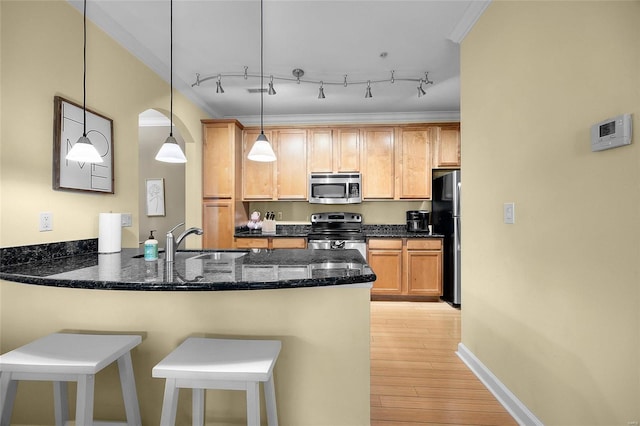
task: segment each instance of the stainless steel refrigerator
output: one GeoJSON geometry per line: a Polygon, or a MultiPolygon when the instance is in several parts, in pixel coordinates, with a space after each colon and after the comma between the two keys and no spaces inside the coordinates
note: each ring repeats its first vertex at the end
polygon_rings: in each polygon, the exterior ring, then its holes
{"type": "Polygon", "coordinates": [[[461,226],[460,203],[461,186],[460,171],[454,171],[434,179],[432,189],[432,225],[433,233],[444,235],[443,248],[443,294],[442,299],[457,307],[461,305],[461,226]]]}

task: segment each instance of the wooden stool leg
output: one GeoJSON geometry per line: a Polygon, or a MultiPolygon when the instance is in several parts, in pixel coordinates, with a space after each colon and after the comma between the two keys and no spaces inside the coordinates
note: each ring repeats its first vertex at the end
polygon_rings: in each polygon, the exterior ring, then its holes
{"type": "Polygon", "coordinates": [[[204,389],[192,388],[192,426],[204,426],[204,422],[205,412],[204,401],[205,391],[204,389]]]}
{"type": "Polygon", "coordinates": [[[176,380],[167,378],[165,385],[165,390],[162,409],[161,419],[160,426],[173,426],[175,425],[177,410],[177,405],[179,393],[179,388],[176,387],[176,380]]]}
{"type": "Polygon", "coordinates": [[[95,376],[91,374],[81,375],[78,380],[77,385],[76,412],[76,417],[75,421],[77,425],[89,426],[93,426],[93,412],[94,394],[95,376]]]}
{"type": "Polygon", "coordinates": [[[264,382],[264,388],[267,417],[268,426],[278,426],[277,409],[276,405],[275,390],[273,376],[270,376],[268,381],[264,382]]]}
{"type": "Polygon", "coordinates": [[[9,426],[16,394],[18,382],[14,380],[11,380],[11,373],[4,373],[0,374],[0,426],[9,426]]]}
{"type": "Polygon", "coordinates": [[[64,426],[69,419],[68,396],[68,391],[67,382],[59,381],[53,381],[54,397],[54,408],[55,422],[56,426],[64,426]]]}
{"type": "Polygon", "coordinates": [[[247,426],[260,426],[260,409],[259,382],[248,382],[246,391],[247,413],[247,426]]]}
{"type": "Polygon", "coordinates": [[[126,414],[127,422],[128,426],[141,426],[141,417],[138,402],[134,374],[130,352],[128,352],[118,359],[118,366],[126,414]]]}

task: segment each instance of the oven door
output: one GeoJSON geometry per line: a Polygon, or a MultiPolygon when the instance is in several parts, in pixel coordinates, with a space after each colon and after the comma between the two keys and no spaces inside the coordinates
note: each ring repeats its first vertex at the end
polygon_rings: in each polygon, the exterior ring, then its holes
{"type": "Polygon", "coordinates": [[[366,242],[362,241],[354,240],[347,240],[327,239],[322,240],[309,240],[306,246],[310,249],[325,249],[329,250],[350,249],[358,249],[366,262],[366,242]]]}

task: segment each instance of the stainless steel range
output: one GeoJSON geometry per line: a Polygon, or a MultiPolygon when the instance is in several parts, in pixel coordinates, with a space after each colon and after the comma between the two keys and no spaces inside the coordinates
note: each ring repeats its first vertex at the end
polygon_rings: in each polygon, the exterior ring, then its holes
{"type": "Polygon", "coordinates": [[[316,213],[311,215],[311,230],[307,237],[308,243],[308,248],[315,249],[358,249],[366,261],[366,241],[365,236],[362,230],[362,217],[360,214],[343,212],[333,212],[331,213],[316,213]]]}

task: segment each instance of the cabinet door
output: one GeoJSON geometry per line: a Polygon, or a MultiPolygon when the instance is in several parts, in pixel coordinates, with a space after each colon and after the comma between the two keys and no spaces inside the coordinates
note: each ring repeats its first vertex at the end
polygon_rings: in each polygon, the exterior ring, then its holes
{"type": "Polygon", "coordinates": [[[204,123],[203,129],[203,197],[208,198],[232,198],[234,191],[234,140],[235,134],[231,126],[226,123],[204,123]]]}
{"type": "Polygon", "coordinates": [[[460,155],[460,131],[458,127],[440,127],[437,138],[436,160],[435,158],[436,167],[443,168],[458,168],[461,166],[460,155]]]}
{"type": "MultiPolygon", "coordinates": [[[[243,136],[243,200],[270,200],[274,198],[275,191],[274,188],[274,162],[259,162],[248,160],[247,156],[260,132],[260,130],[246,130],[243,136]]],[[[264,131],[265,135],[269,141],[273,144],[273,136],[271,131],[264,131]]]]}
{"type": "Polygon", "coordinates": [[[333,148],[332,131],[329,129],[314,129],[309,131],[308,153],[309,173],[329,173],[333,171],[333,148]]]}
{"type": "Polygon", "coordinates": [[[273,238],[271,241],[271,248],[279,248],[300,249],[305,249],[307,244],[306,239],[304,238],[273,238]]]}
{"type": "Polygon", "coordinates": [[[399,295],[402,291],[402,239],[370,239],[368,242],[367,261],[370,266],[378,278],[374,283],[371,293],[375,295],[399,295]]]}
{"type": "Polygon", "coordinates": [[[373,128],[363,130],[362,168],[363,192],[363,199],[393,199],[395,182],[394,173],[394,132],[393,128],[373,128]]]}
{"type": "Polygon", "coordinates": [[[338,172],[360,172],[360,133],[359,129],[335,129],[334,154],[334,170],[338,172]]]}
{"type": "Polygon", "coordinates": [[[308,183],[306,153],[307,142],[306,137],[307,131],[304,129],[285,129],[277,132],[276,150],[277,162],[276,160],[277,178],[277,199],[282,200],[307,200],[307,187],[308,183]]]}
{"type": "Polygon", "coordinates": [[[399,133],[399,141],[397,141],[398,148],[397,153],[398,157],[399,191],[399,198],[406,199],[430,199],[431,195],[432,165],[431,161],[432,157],[431,146],[429,139],[429,135],[427,129],[401,129],[399,133]]]}
{"type": "Polygon", "coordinates": [[[405,260],[406,293],[410,295],[438,296],[442,296],[442,252],[434,250],[407,250],[405,260]]]}
{"type": "Polygon", "coordinates": [[[203,205],[203,248],[211,249],[212,248],[233,248],[233,243],[234,223],[232,210],[232,202],[224,200],[204,200],[203,205]]]}

